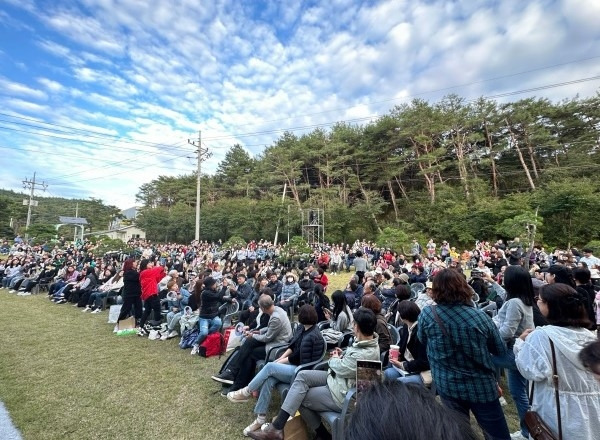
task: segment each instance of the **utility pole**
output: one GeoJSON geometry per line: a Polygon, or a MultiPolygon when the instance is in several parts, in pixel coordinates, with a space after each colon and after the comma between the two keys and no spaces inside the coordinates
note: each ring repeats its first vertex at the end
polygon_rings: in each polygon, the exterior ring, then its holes
{"type": "Polygon", "coordinates": [[[36,182],[36,172],[34,172],[33,179],[29,180],[26,178],[22,181],[24,189],[30,189],[29,200],[25,199],[23,201],[23,205],[28,205],[28,211],[26,223],[26,231],[25,238],[27,242],[29,238],[28,229],[30,225],[31,221],[31,216],[32,206],[37,206],[38,202],[33,199],[36,187],[40,187],[44,192],[48,185],[43,182],[42,183],[36,182]]]}
{"type": "MultiPolygon", "coordinates": [[[[77,241],[78,226],[75,226],[74,229],[74,243],[78,242],[77,241]]],[[[75,218],[78,218],[78,203],[77,201],[76,206],[75,218]]]]}
{"type": "Polygon", "coordinates": [[[199,140],[195,141],[188,139],[188,144],[192,145],[197,147],[197,179],[196,202],[196,211],[195,234],[195,240],[199,242],[200,236],[200,212],[201,190],[201,164],[204,159],[208,159],[211,155],[208,150],[208,148],[202,148],[201,131],[198,131],[198,139],[199,140]]]}

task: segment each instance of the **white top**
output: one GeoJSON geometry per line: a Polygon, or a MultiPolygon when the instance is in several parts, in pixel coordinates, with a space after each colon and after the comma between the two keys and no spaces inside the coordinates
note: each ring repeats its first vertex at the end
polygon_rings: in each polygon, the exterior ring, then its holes
{"type": "Polygon", "coordinates": [[[549,337],[554,342],[556,353],[557,371],[559,378],[559,390],[563,438],[570,440],[592,440],[600,437],[600,382],[595,379],[592,373],[584,368],[578,358],[579,351],[587,344],[597,340],[593,333],[584,328],[568,328],[549,325],[537,328],[525,340],[517,339],[514,348],[518,370],[527,379],[535,382],[532,410],[537,411],[542,419],[558,434],[558,428],[554,389],[552,383],[552,358],[549,337]]]}

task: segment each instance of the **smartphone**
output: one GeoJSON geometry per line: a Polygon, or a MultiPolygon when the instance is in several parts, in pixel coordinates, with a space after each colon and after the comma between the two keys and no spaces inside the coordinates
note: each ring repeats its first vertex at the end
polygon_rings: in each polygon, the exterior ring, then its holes
{"type": "Polygon", "coordinates": [[[370,386],[376,383],[381,383],[383,379],[382,370],[382,365],[381,361],[363,360],[357,360],[356,380],[357,398],[362,392],[370,386]]]}

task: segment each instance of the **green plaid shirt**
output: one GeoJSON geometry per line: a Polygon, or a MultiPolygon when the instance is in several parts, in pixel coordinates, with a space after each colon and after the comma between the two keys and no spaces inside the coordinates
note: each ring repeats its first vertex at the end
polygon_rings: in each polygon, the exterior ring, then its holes
{"type": "Polygon", "coordinates": [[[440,395],[464,401],[484,403],[493,401],[499,398],[495,370],[490,353],[501,357],[508,350],[501,338],[496,326],[487,314],[473,307],[461,304],[445,304],[436,306],[436,311],[452,341],[447,338],[435,319],[430,306],[423,308],[418,321],[418,339],[427,346],[427,353],[433,377],[440,395]]]}

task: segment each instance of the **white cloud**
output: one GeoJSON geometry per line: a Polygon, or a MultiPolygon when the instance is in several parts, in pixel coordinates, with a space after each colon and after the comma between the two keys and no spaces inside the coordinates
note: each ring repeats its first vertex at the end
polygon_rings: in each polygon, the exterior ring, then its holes
{"type": "MultiPolygon", "coordinates": [[[[84,177],[99,179],[85,182],[80,173],[71,178],[76,188],[97,193],[103,190],[119,201],[126,192],[133,196],[140,184],[162,173],[176,174],[191,167],[165,162],[166,155],[151,156],[156,150],[143,142],[180,143],[199,129],[215,154],[206,167],[211,172],[230,145],[239,141],[255,154],[280,134],[243,134],[384,114],[394,105],[417,95],[434,101],[450,91],[470,98],[591,76],[600,66],[597,59],[487,82],[481,80],[596,55],[600,40],[596,17],[600,15],[598,2],[582,0],[561,0],[551,7],[543,0],[524,2],[467,1],[333,0],[309,7],[303,2],[267,2],[262,10],[253,2],[199,2],[194,0],[131,2],[111,0],[58,1],[39,7],[43,3],[9,1],[28,12],[31,21],[9,16],[0,9],[0,22],[9,20],[14,27],[24,23],[36,30],[33,42],[49,55],[42,58],[49,68],[46,73],[22,73],[23,79],[4,74],[9,85],[0,101],[5,107],[59,123],[135,140],[148,155],[133,154],[131,144],[112,142],[123,151],[94,150],[92,156],[98,169],[84,172],[84,177]],[[127,171],[130,164],[110,165],[120,160],[148,162],[143,169],[127,171]],[[122,171],[108,179],[103,186],[99,177],[122,171]],[[468,82],[475,84],[435,92],[468,82]]],[[[598,83],[586,83],[536,93],[556,99],[579,93],[586,97],[597,90],[598,83]]],[[[3,47],[5,59],[16,67],[22,55],[3,47]]],[[[53,162],[56,175],[73,173],[73,166],[53,162]]],[[[60,145],[47,138],[48,145],[60,145]]],[[[93,147],[83,147],[79,155],[93,147]]],[[[183,152],[174,148],[171,155],[183,152]]]]}
{"type": "Polygon", "coordinates": [[[10,81],[4,78],[0,77],[0,93],[10,96],[16,95],[22,97],[34,99],[39,100],[46,100],[47,96],[45,92],[32,88],[20,83],[10,81]]]}

